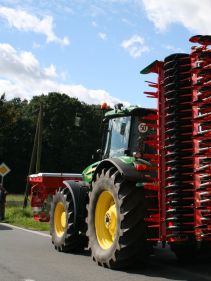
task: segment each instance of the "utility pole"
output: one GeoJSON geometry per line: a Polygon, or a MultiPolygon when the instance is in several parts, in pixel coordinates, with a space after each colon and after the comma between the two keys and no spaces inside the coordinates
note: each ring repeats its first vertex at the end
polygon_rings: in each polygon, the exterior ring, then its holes
{"type": "MultiPolygon", "coordinates": [[[[35,171],[37,174],[40,170],[41,155],[42,145],[42,131],[43,125],[42,127],[43,119],[43,106],[41,102],[36,126],[36,130],[34,140],[33,148],[31,156],[30,164],[28,174],[29,175],[33,173],[35,167],[35,171]],[[35,163],[36,161],[36,165],[35,163]]],[[[24,201],[23,204],[23,208],[26,208],[28,204],[28,200],[29,190],[30,185],[29,184],[27,179],[27,181],[25,191],[24,201]]]]}

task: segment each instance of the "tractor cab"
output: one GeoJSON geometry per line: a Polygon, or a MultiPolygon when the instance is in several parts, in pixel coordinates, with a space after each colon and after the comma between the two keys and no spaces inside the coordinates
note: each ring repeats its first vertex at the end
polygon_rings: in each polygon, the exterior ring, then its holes
{"type": "MultiPolygon", "coordinates": [[[[157,127],[156,123],[157,119],[157,111],[154,109],[143,108],[135,106],[125,107],[121,104],[117,104],[113,110],[106,112],[104,120],[104,128],[102,145],[102,149],[98,150],[101,159],[87,167],[83,172],[84,181],[91,183],[97,173],[106,163],[111,162],[115,165],[123,167],[121,166],[125,163],[133,169],[140,170],[143,163],[149,166],[151,161],[157,154],[156,138],[157,134],[157,127]]],[[[151,170],[150,172],[154,177],[154,171],[151,170]]],[[[127,172],[124,173],[130,174],[126,167],[127,172]]]]}
{"type": "Polygon", "coordinates": [[[156,110],[137,107],[133,107],[123,108],[122,104],[116,105],[114,110],[107,112],[104,120],[105,124],[102,159],[125,156],[136,156],[139,158],[144,158],[144,155],[147,154],[156,153],[155,149],[148,145],[145,140],[149,138],[149,136],[155,134],[155,118],[150,118],[152,119],[149,124],[148,116],[155,116],[156,110]]]}

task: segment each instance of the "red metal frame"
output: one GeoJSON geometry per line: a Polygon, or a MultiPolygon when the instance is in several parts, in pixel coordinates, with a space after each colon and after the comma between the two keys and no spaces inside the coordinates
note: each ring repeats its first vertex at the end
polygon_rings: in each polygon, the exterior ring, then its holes
{"type": "Polygon", "coordinates": [[[192,81],[193,85],[192,98],[193,105],[192,109],[193,119],[193,137],[194,159],[194,182],[195,204],[194,208],[195,230],[195,236],[197,241],[207,240],[211,240],[211,162],[211,102],[210,104],[211,96],[211,55],[211,49],[208,47],[211,43],[209,36],[195,36],[190,39],[191,42],[200,44],[202,45],[192,47],[191,57],[192,69],[192,81]]]}
{"type": "MultiPolygon", "coordinates": [[[[152,136],[151,135],[152,139],[145,141],[149,144],[157,148],[157,154],[152,157],[152,155],[149,155],[150,162],[155,165],[154,166],[158,172],[156,180],[155,178],[153,183],[144,185],[146,191],[156,191],[156,197],[158,201],[158,205],[156,209],[153,210],[155,214],[151,215],[151,208],[147,208],[148,214],[145,220],[147,223],[148,229],[155,228],[156,230],[156,237],[149,237],[148,240],[153,241],[152,240],[166,242],[166,226],[165,219],[166,215],[165,198],[165,169],[164,146],[165,142],[164,113],[164,105],[163,82],[163,61],[156,61],[140,72],[143,74],[154,73],[158,74],[157,82],[144,81],[151,87],[157,90],[154,92],[144,92],[148,97],[153,98],[157,98],[157,112],[156,116],[157,124],[157,131],[156,135],[152,136]]],[[[150,120],[150,117],[146,117],[146,119],[150,120]]]]}

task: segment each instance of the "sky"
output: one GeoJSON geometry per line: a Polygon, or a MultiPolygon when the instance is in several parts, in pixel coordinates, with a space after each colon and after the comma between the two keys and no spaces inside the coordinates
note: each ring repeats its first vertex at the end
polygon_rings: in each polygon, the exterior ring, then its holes
{"type": "Polygon", "coordinates": [[[162,60],[170,54],[181,52],[190,53],[191,44],[188,39],[193,35],[200,34],[211,34],[211,0],[62,0],[0,0],[0,94],[5,93],[7,101],[16,97],[29,100],[34,96],[51,92],[58,92],[67,94],[89,104],[99,104],[106,101],[111,107],[120,102],[126,105],[137,105],[145,107],[155,107],[155,100],[146,98],[143,92],[148,90],[145,80],[156,81],[156,75],[140,75],[140,71],[155,60],[162,60]]]}

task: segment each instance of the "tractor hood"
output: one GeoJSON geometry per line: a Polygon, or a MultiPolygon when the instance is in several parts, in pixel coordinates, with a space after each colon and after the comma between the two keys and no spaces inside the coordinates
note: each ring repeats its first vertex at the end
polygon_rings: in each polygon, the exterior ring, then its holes
{"type": "Polygon", "coordinates": [[[90,165],[86,168],[84,169],[82,173],[83,177],[83,180],[88,183],[91,183],[93,176],[94,173],[97,167],[100,162],[99,160],[98,162],[96,162],[90,165]]]}

